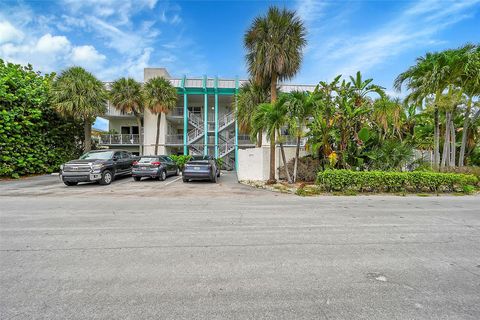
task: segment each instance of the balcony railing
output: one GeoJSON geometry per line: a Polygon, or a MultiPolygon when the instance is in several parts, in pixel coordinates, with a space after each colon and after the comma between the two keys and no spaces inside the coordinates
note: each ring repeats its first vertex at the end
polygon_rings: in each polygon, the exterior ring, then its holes
{"type": "Polygon", "coordinates": [[[99,144],[102,145],[138,145],[139,143],[139,134],[101,134],[99,140],[99,144]]]}
{"type": "Polygon", "coordinates": [[[166,136],[166,143],[169,144],[176,144],[183,145],[183,134],[169,134],[167,135],[166,136]]]}

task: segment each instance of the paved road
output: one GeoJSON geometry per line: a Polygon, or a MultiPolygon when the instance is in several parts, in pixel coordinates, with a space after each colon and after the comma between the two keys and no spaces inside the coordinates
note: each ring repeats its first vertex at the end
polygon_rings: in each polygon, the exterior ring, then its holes
{"type": "Polygon", "coordinates": [[[164,182],[148,181],[137,183],[128,178],[119,180],[108,186],[86,185],[66,188],[51,176],[0,183],[0,319],[480,319],[480,197],[389,197],[379,196],[303,198],[253,189],[237,184],[232,173],[220,177],[221,184],[203,183],[185,184],[173,177],[164,182]]]}

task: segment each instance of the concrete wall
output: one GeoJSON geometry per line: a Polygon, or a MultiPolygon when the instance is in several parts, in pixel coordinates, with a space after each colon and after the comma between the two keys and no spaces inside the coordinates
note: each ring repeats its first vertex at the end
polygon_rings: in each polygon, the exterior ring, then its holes
{"type": "MultiPolygon", "coordinates": [[[[144,154],[154,154],[155,149],[155,145],[157,124],[157,115],[153,114],[148,110],[145,110],[144,115],[144,154]]],[[[166,154],[166,149],[164,145],[168,127],[167,128],[166,117],[163,113],[162,118],[160,124],[160,129],[158,154],[166,154]]],[[[171,78],[167,71],[163,68],[144,68],[144,80],[145,82],[151,79],[151,78],[161,76],[168,79],[171,78]]]]}
{"type": "MultiPolygon", "coordinates": [[[[237,175],[239,180],[268,180],[269,176],[270,156],[270,146],[264,145],[260,148],[256,148],[238,149],[238,166],[237,175]]],[[[281,157],[281,148],[277,146],[275,158],[276,177],[278,180],[278,167],[283,164],[281,157]]],[[[285,147],[285,156],[287,162],[295,157],[295,147],[285,147]]],[[[300,149],[300,157],[307,155],[307,151],[300,149]]]]}

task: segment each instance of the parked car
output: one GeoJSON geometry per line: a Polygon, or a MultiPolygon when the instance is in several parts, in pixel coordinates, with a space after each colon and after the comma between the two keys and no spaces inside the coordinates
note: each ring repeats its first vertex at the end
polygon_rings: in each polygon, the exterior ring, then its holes
{"type": "Polygon", "coordinates": [[[217,179],[220,175],[220,170],[216,163],[215,159],[211,156],[192,156],[192,158],[186,163],[182,174],[183,182],[187,182],[191,180],[196,179],[200,180],[203,179],[207,179],[213,182],[217,182],[217,179]]]}
{"type": "Polygon", "coordinates": [[[161,155],[162,156],[141,156],[139,160],[133,163],[132,171],[132,175],[135,181],[140,181],[142,177],[149,177],[158,179],[161,181],[165,180],[168,176],[175,175],[179,175],[180,171],[177,165],[170,157],[161,155]]]}
{"type": "Polygon", "coordinates": [[[65,185],[70,186],[78,185],[78,182],[97,182],[102,185],[109,185],[116,177],[124,175],[130,175],[132,172],[132,166],[134,161],[138,159],[129,152],[124,150],[105,149],[103,150],[94,150],[86,153],[76,160],[70,161],[60,166],[60,176],[65,185]]]}

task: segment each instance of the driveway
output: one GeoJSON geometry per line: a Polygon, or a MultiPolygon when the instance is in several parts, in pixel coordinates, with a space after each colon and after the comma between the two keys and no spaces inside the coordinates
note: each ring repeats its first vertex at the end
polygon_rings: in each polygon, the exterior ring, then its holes
{"type": "Polygon", "coordinates": [[[173,177],[164,182],[152,181],[132,182],[131,178],[119,179],[109,186],[87,185],[67,187],[51,176],[0,183],[0,319],[344,319],[479,319],[480,312],[480,198],[475,196],[409,197],[386,196],[326,197],[304,198],[254,189],[236,183],[234,173],[221,176],[219,184],[197,182],[185,184],[173,177]]]}

